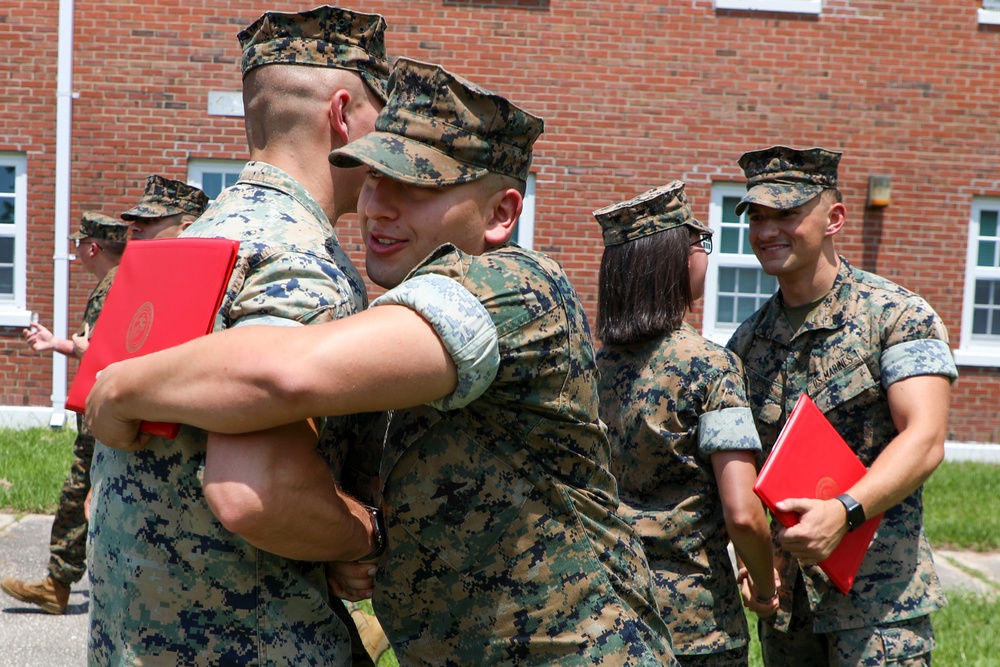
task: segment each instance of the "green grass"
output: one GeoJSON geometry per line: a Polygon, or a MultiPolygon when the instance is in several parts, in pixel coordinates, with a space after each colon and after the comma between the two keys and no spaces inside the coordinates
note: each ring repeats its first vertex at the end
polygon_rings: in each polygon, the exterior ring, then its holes
{"type": "Polygon", "coordinates": [[[925,530],[930,543],[937,548],[989,551],[1000,550],[1000,465],[967,462],[957,463],[946,462],[942,464],[924,485],[925,530]]]}
{"type": "MultiPolygon", "coordinates": [[[[951,549],[1000,550],[1000,466],[980,463],[943,463],[924,486],[925,526],[928,537],[934,547],[951,549]]],[[[76,431],[40,428],[22,431],[0,429],[0,510],[17,513],[51,513],[55,510],[61,486],[72,460],[72,445],[76,431]]],[[[980,667],[997,664],[996,647],[1000,642],[1000,599],[987,600],[976,595],[952,592],[948,596],[950,605],[934,614],[933,619],[938,646],[933,655],[935,664],[980,667]]],[[[762,667],[759,643],[756,636],[756,616],[746,612],[751,629],[750,667],[762,667]]],[[[395,657],[387,653],[379,663],[379,667],[395,667],[395,657]]]]}
{"type": "Polygon", "coordinates": [[[0,509],[16,513],[54,513],[59,498],[60,490],[72,463],[72,447],[76,432],[70,429],[53,430],[48,428],[35,428],[26,430],[0,429],[0,509]]]}

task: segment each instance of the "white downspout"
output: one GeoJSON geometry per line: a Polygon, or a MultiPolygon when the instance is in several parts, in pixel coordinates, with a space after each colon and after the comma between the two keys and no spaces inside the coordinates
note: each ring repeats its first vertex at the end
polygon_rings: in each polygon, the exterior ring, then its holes
{"type": "MultiPolygon", "coordinates": [[[[74,0],[59,0],[58,42],[57,99],[56,157],[53,288],[53,332],[56,337],[67,338],[68,301],[69,241],[71,144],[73,84],[73,52],[74,0]]],[[[49,426],[55,428],[63,427],[66,420],[65,402],[67,383],[67,358],[61,354],[52,354],[52,411],[49,426]]]]}

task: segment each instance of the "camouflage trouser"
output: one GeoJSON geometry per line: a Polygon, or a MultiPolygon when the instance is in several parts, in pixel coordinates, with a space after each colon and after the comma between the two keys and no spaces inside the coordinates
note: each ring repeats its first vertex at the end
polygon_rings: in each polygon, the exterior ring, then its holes
{"type": "Polygon", "coordinates": [[[68,585],[80,581],[86,570],[86,545],[88,526],[84,511],[84,504],[90,488],[90,471],[95,442],[78,416],[78,434],[74,442],[74,461],[63,485],[50,537],[50,559],[47,572],[54,579],[68,585]]]}
{"type": "Polygon", "coordinates": [[[686,655],[674,654],[681,667],[746,667],[749,659],[749,646],[742,647],[708,654],[698,655],[686,655]]]}
{"type": "Polygon", "coordinates": [[[794,590],[791,626],[788,632],[777,631],[769,624],[759,621],[758,628],[765,667],[880,667],[890,665],[894,667],[931,667],[931,652],[935,645],[929,616],[923,616],[892,624],[825,633],[813,633],[813,615],[809,608],[805,589],[800,577],[794,590]]]}

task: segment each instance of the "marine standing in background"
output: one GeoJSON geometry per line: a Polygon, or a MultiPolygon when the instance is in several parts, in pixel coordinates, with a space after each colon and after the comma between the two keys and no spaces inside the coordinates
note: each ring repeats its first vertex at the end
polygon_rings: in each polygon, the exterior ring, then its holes
{"type": "Polygon", "coordinates": [[[748,212],[750,244],[765,273],[776,277],[780,290],[738,328],[727,345],[742,359],[748,378],[749,397],[765,453],[769,452],[799,395],[808,394],[868,469],[868,473],[845,493],[833,499],[786,499],[777,509],[799,514],[799,523],[789,529],[773,524],[781,578],[780,611],[759,625],[764,663],[769,666],[827,665],[869,667],[888,664],[912,667],[930,665],[934,639],[929,614],[946,604],[923,528],[922,485],[943,459],[951,381],[958,377],[944,324],[924,298],[883,278],[854,268],[835,251],[834,237],[845,227],[847,211],[836,181],[841,154],[820,148],[802,150],[777,146],[746,153],[738,160],[747,177],[747,193],[735,209],[748,212]],[[846,533],[884,511],[884,516],[848,595],[841,594],[815,563],[827,558],[846,533]]]}
{"type": "Polygon", "coordinates": [[[728,548],[731,539],[755,593],[747,604],[760,616],[772,615],[778,606],[768,519],[752,487],[756,477],[755,458],[761,448],[747,400],[742,366],[735,355],[701,336],[684,318],[702,294],[713,232],[694,218],[682,182],[676,181],[623,202],[594,211],[606,244],[601,263],[596,334],[603,344],[597,354],[602,418],[608,425],[612,465],[622,502],[618,513],[638,531],[651,566],[660,613],[670,628],[675,654],[681,665],[741,667],[748,663],[749,633],[728,548]]]}
{"type": "Polygon", "coordinates": [[[138,204],[122,213],[120,217],[129,224],[129,239],[148,239],[173,238],[178,236],[203,214],[209,203],[209,198],[202,190],[178,180],[168,179],[159,175],[150,175],[147,179],[143,195],[138,204]]]}
{"type": "MultiPolygon", "coordinates": [[[[86,547],[88,519],[85,507],[90,488],[90,473],[95,441],[81,415],[77,414],[77,433],[73,447],[73,462],[62,488],[50,536],[48,574],[42,581],[30,582],[8,577],[0,581],[0,589],[18,600],[39,606],[50,614],[63,614],[67,609],[71,586],[82,578],[86,570],[86,547]]],[[[56,338],[48,329],[36,322],[22,332],[25,340],[37,352],[52,350],[80,360],[87,347],[126,245],[127,226],[114,219],[96,212],[84,212],[78,230],[68,237],[76,243],[76,255],[85,269],[99,280],[89,296],[80,329],[68,339],[56,338]]]]}

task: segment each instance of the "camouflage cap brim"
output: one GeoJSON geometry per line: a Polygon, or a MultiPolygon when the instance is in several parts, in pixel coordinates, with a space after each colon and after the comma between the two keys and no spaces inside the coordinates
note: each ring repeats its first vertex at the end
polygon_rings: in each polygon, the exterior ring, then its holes
{"type": "Polygon", "coordinates": [[[151,203],[145,203],[137,205],[121,214],[121,219],[130,222],[140,218],[146,218],[155,219],[179,214],[186,212],[182,207],[151,203]]]}
{"type": "Polygon", "coordinates": [[[780,210],[793,208],[804,204],[819,195],[825,188],[821,185],[814,185],[799,183],[790,184],[770,183],[762,183],[752,187],[736,206],[735,211],[737,215],[742,215],[750,204],[756,204],[780,210]]]}
{"type": "Polygon", "coordinates": [[[481,179],[488,174],[489,170],[459,161],[431,146],[394,133],[382,132],[372,132],[329,154],[329,161],[335,166],[349,168],[364,164],[394,179],[414,185],[427,187],[456,185],[481,179]]]}

